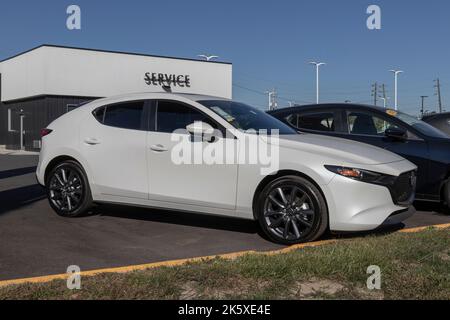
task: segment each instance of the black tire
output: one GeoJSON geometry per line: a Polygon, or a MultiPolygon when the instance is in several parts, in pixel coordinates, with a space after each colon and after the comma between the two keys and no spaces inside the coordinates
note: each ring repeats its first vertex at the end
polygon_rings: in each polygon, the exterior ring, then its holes
{"type": "Polygon", "coordinates": [[[265,234],[273,241],[282,244],[290,245],[312,241],[316,240],[324,234],[328,227],[328,211],[325,199],[318,188],[312,183],[306,179],[296,176],[285,176],[276,179],[268,184],[258,196],[255,208],[257,217],[260,225],[265,234]]]}
{"type": "Polygon", "coordinates": [[[47,195],[51,208],[59,215],[65,217],[77,217],[86,215],[92,206],[92,196],[87,177],[82,167],[77,162],[69,160],[59,164],[50,171],[46,180],[47,195]]]}

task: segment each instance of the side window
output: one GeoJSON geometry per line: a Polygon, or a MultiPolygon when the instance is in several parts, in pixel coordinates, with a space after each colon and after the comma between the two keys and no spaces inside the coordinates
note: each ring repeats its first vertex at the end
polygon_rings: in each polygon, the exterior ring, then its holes
{"type": "Polygon", "coordinates": [[[106,107],[102,107],[95,109],[92,114],[96,119],[98,121],[101,123],[103,123],[104,117],[104,115],[106,107]]]}
{"type": "Polygon", "coordinates": [[[335,132],[335,114],[332,112],[316,112],[314,113],[304,113],[292,114],[286,118],[287,122],[296,128],[300,129],[312,130],[326,132],[335,132]]]}
{"type": "Polygon", "coordinates": [[[387,128],[396,128],[399,127],[389,121],[378,116],[373,114],[360,112],[348,112],[348,124],[349,134],[362,135],[383,136],[387,128]]]}
{"type": "MultiPolygon", "coordinates": [[[[144,101],[137,101],[135,102],[130,102],[122,103],[111,105],[106,106],[103,112],[104,113],[103,118],[103,124],[109,126],[126,129],[138,130],[142,130],[144,128],[143,123],[143,115],[144,101]]],[[[97,109],[99,114],[94,114],[98,121],[102,115],[101,109],[97,109]]]]}
{"type": "Polygon", "coordinates": [[[168,133],[172,133],[176,130],[181,129],[186,129],[187,126],[197,121],[201,121],[210,124],[213,128],[217,129],[217,125],[207,116],[200,112],[188,106],[181,103],[170,101],[158,101],[156,120],[156,131],[161,132],[168,133]]]}

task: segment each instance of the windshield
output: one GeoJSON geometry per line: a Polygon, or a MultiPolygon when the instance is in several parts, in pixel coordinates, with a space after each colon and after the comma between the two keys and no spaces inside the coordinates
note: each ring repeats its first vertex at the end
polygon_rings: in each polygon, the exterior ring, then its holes
{"type": "Polygon", "coordinates": [[[257,131],[262,130],[267,130],[267,134],[271,134],[270,130],[278,129],[280,135],[288,135],[297,134],[297,132],[285,124],[262,111],[248,105],[232,101],[218,100],[210,100],[208,101],[197,101],[201,104],[210,109],[237,129],[243,131],[253,130],[257,131]]]}
{"type": "Polygon", "coordinates": [[[427,136],[439,138],[444,138],[448,139],[449,138],[446,134],[434,127],[425,122],[407,114],[399,112],[392,110],[388,110],[387,113],[395,117],[411,126],[418,131],[423,134],[427,136]]]}

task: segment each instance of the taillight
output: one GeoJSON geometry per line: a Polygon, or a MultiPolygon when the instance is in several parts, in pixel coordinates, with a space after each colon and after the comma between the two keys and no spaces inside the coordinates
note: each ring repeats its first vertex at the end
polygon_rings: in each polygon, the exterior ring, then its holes
{"type": "Polygon", "coordinates": [[[43,129],[41,129],[41,138],[46,136],[52,132],[53,130],[45,128],[43,129]]]}

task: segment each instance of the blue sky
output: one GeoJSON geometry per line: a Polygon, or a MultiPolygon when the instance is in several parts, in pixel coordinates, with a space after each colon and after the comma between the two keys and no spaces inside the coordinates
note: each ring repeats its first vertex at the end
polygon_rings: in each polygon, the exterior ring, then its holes
{"type": "Polygon", "coordinates": [[[427,108],[434,111],[438,107],[432,80],[441,78],[444,107],[450,111],[450,2],[446,0],[413,1],[403,0],[388,1],[340,0],[217,1],[213,0],[171,1],[103,1],[64,0],[46,1],[3,0],[1,4],[0,33],[0,59],[5,58],[44,43],[194,58],[199,54],[207,52],[219,55],[223,61],[233,62],[234,68],[234,98],[264,108],[268,99],[263,93],[274,86],[278,92],[280,106],[287,105],[289,100],[301,103],[313,102],[315,98],[314,68],[306,63],[312,59],[327,62],[321,73],[321,102],[346,101],[371,103],[370,88],[372,82],[385,83],[393,104],[393,77],[387,70],[398,67],[406,72],[399,77],[399,104],[401,109],[413,114],[418,114],[421,95],[428,95],[427,108]],[[82,31],[70,31],[66,29],[66,7],[71,4],[80,5],[82,12],[82,31]],[[382,30],[371,31],[366,28],[366,8],[372,4],[380,5],[382,12],[382,30]]]}

